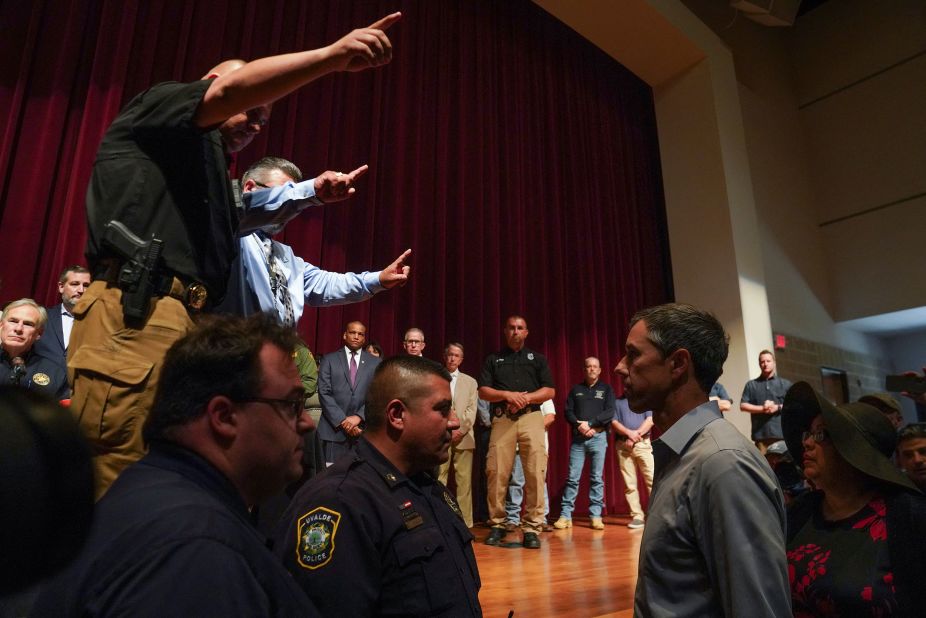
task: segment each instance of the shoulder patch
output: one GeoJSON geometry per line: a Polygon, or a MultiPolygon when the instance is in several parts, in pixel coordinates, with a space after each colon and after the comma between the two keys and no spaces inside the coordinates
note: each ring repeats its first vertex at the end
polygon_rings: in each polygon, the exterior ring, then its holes
{"type": "Polygon", "coordinates": [[[341,516],[340,513],[324,507],[318,507],[299,518],[297,528],[296,558],[300,566],[307,569],[314,570],[326,565],[332,557],[335,549],[335,538],[341,516]]]}
{"type": "Polygon", "coordinates": [[[34,374],[32,378],[33,382],[40,386],[46,386],[50,383],[50,379],[48,375],[44,373],[39,373],[34,374]]]}

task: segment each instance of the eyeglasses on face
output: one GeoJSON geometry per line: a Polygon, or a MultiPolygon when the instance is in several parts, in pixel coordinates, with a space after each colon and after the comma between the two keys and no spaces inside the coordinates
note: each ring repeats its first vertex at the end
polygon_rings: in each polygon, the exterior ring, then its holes
{"type": "Polygon", "coordinates": [[[264,403],[270,405],[286,422],[296,422],[301,417],[305,410],[304,405],[304,399],[281,399],[258,397],[251,397],[235,400],[239,403],[264,403]]]}
{"type": "Polygon", "coordinates": [[[802,442],[806,441],[810,438],[812,438],[814,442],[819,444],[828,440],[830,435],[827,430],[823,429],[819,429],[814,431],[806,431],[802,432],[801,437],[802,442]]]}
{"type": "Polygon", "coordinates": [[[403,341],[408,345],[420,345],[424,343],[424,341],[422,340],[416,340],[412,339],[412,340],[407,339],[403,341]]]}

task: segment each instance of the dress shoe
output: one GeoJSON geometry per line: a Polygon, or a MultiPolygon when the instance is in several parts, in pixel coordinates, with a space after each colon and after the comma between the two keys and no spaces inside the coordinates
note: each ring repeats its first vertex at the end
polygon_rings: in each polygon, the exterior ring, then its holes
{"type": "Polygon", "coordinates": [[[485,543],[486,545],[495,546],[499,545],[505,537],[507,533],[506,529],[493,527],[490,532],[489,536],[486,538],[485,543]]]}
{"type": "Polygon", "coordinates": [[[572,520],[564,517],[559,517],[557,521],[552,525],[556,529],[564,529],[572,527],[572,520]]]}
{"type": "Polygon", "coordinates": [[[601,517],[590,517],[591,524],[591,528],[595,530],[604,530],[605,526],[601,517]]]}
{"type": "Polygon", "coordinates": [[[533,532],[524,532],[523,537],[522,546],[527,549],[538,549],[542,546],[539,538],[537,534],[533,532]]]}

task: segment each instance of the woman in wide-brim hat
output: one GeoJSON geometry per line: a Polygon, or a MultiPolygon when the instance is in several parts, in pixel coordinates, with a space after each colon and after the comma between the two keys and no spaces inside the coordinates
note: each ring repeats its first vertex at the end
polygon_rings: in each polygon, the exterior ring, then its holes
{"type": "Polygon", "coordinates": [[[790,451],[816,490],[799,498],[788,511],[787,549],[794,616],[882,616],[923,615],[926,606],[926,499],[890,459],[896,444],[896,432],[881,412],[864,402],[834,406],[804,381],[794,384],[785,397],[782,415],[783,432],[790,451]]]}

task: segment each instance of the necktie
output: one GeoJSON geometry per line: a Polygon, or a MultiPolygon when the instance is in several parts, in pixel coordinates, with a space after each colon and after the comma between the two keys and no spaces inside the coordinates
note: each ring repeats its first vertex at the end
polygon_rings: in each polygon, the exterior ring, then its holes
{"type": "Polygon", "coordinates": [[[356,385],[356,380],[358,367],[356,357],[357,352],[351,352],[350,364],[349,369],[351,385],[352,387],[356,385]]]}
{"type": "Polygon", "coordinates": [[[282,321],[285,326],[291,327],[295,327],[295,320],[294,313],[285,277],[282,271],[279,258],[272,250],[272,241],[269,237],[262,238],[265,257],[266,257],[271,287],[277,306],[282,309],[282,321]]]}

